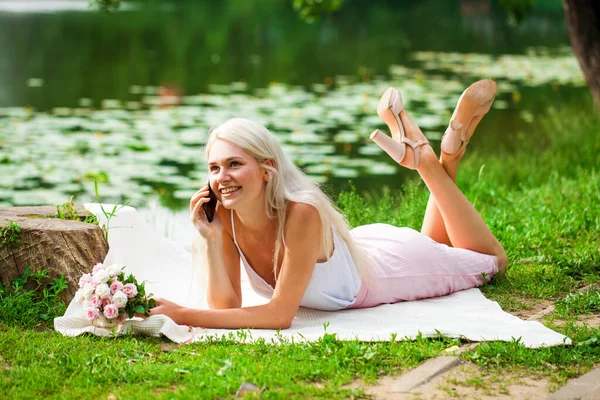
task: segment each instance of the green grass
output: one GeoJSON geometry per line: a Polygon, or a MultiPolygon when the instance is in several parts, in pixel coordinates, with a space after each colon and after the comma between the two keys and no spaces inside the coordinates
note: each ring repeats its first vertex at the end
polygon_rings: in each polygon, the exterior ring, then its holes
{"type": "Polygon", "coordinates": [[[165,340],[145,337],[123,337],[111,339],[92,337],[65,338],[51,331],[38,332],[10,327],[4,324],[0,328],[0,349],[4,362],[0,361],[0,368],[8,372],[0,383],[0,389],[6,398],[44,397],[67,398],[102,398],[112,393],[121,398],[171,397],[188,398],[210,398],[231,396],[243,382],[250,382],[263,389],[262,398],[304,398],[308,397],[345,398],[362,394],[359,390],[343,389],[342,385],[352,382],[357,376],[372,382],[381,374],[389,374],[413,367],[427,359],[438,355],[441,350],[456,344],[457,340],[420,338],[414,341],[367,343],[337,341],[333,335],[325,335],[319,342],[275,345],[262,341],[252,344],[240,344],[230,338],[218,338],[206,343],[197,343],[186,346],[165,346],[165,340]]]}
{"type": "MultiPolygon", "coordinates": [[[[479,366],[485,375],[467,381],[474,385],[488,377],[508,373],[550,378],[553,389],[565,383],[567,379],[584,373],[600,362],[600,329],[587,326],[581,320],[600,311],[600,298],[593,286],[579,294],[579,287],[600,281],[599,233],[600,229],[600,118],[587,107],[570,107],[540,116],[530,128],[540,130],[537,134],[517,133],[514,148],[484,155],[471,150],[461,166],[458,184],[480,212],[506,249],[510,264],[507,277],[484,287],[484,293],[510,311],[527,308],[542,300],[555,304],[556,312],[544,323],[573,339],[574,345],[528,350],[519,343],[487,342],[463,354],[462,358],[479,366]]],[[[413,367],[458,342],[442,338],[380,343],[340,342],[329,334],[316,343],[286,343],[275,345],[261,341],[254,344],[239,344],[230,338],[216,338],[211,342],[172,347],[165,339],[129,336],[111,339],[91,337],[65,338],[53,331],[27,328],[0,316],[0,390],[5,398],[101,398],[112,394],[117,398],[231,398],[244,381],[262,387],[261,398],[348,398],[365,396],[361,389],[349,389],[343,386],[358,378],[372,383],[383,374],[392,375],[413,367]]],[[[419,229],[428,195],[424,185],[415,178],[399,193],[386,190],[378,194],[359,194],[353,191],[339,195],[338,204],[353,226],[380,221],[419,229]]]]}
{"type": "Polygon", "coordinates": [[[59,299],[59,295],[67,288],[68,282],[62,277],[51,279],[47,271],[42,269],[31,273],[28,265],[23,276],[12,281],[10,285],[0,285],[0,321],[9,325],[30,328],[51,324],[55,317],[63,315],[66,309],[65,304],[59,299]]]}
{"type": "Polygon", "coordinates": [[[570,294],[563,299],[556,302],[556,316],[560,318],[570,318],[571,315],[586,315],[592,313],[600,313],[600,292],[596,289],[590,289],[579,293],[570,294]]]}

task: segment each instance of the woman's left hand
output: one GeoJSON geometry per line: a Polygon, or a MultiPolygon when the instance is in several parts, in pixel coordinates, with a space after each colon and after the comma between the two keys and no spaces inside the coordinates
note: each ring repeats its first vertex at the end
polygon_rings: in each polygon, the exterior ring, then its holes
{"type": "Polygon", "coordinates": [[[149,310],[151,316],[161,314],[165,315],[172,319],[174,322],[179,324],[182,317],[182,312],[185,308],[171,301],[158,297],[153,297],[156,302],[156,306],[149,310]]]}

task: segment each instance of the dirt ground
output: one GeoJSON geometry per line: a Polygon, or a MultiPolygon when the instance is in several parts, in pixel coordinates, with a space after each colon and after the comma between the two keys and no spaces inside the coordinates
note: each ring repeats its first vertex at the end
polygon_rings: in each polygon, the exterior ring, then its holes
{"type": "Polygon", "coordinates": [[[551,301],[543,300],[533,302],[530,300],[521,300],[525,303],[528,303],[530,307],[526,309],[519,310],[511,312],[510,313],[524,320],[526,320],[539,315],[542,315],[546,309],[553,304],[551,301]]]}
{"type": "Polygon", "coordinates": [[[399,377],[384,377],[378,381],[377,385],[371,386],[355,383],[354,387],[362,387],[365,393],[376,399],[427,400],[438,400],[451,398],[462,399],[523,399],[534,400],[547,398],[549,389],[549,381],[537,379],[529,376],[519,376],[515,374],[505,375],[501,377],[493,376],[485,376],[481,370],[473,364],[467,363],[438,376],[428,383],[417,388],[408,393],[394,393],[394,385],[399,377]]]}
{"type": "MultiPolygon", "coordinates": [[[[384,376],[374,385],[367,385],[360,381],[353,382],[349,387],[354,388],[362,388],[366,394],[376,399],[437,400],[452,398],[461,399],[526,399],[531,400],[546,399],[549,393],[550,382],[546,379],[542,379],[527,375],[525,371],[520,375],[515,372],[505,373],[501,376],[486,375],[481,369],[474,364],[464,361],[462,365],[456,367],[407,393],[401,393],[395,392],[394,388],[400,377],[398,376],[392,377],[384,376]]],[[[533,302],[529,301],[523,301],[530,306],[510,313],[524,320],[546,320],[554,310],[551,301],[544,300],[533,302]]],[[[581,316],[576,324],[586,324],[593,328],[600,327],[600,312],[589,315],[581,316]]],[[[560,326],[567,321],[553,319],[553,323],[560,326]]]]}
{"type": "MultiPolygon", "coordinates": [[[[399,393],[394,391],[394,386],[401,377],[383,377],[374,385],[367,385],[361,382],[355,382],[349,387],[359,387],[375,399],[437,400],[450,398],[465,399],[526,399],[531,400],[547,398],[549,391],[549,381],[545,379],[539,379],[525,374],[521,375],[514,373],[504,374],[502,377],[487,375],[474,364],[464,361],[462,365],[436,377],[431,381],[414,389],[408,393],[399,393]]],[[[528,308],[512,312],[512,314],[524,320],[534,320],[542,319],[553,311],[552,302],[548,301],[531,302],[528,308]]],[[[600,315],[592,315],[585,318],[585,322],[592,326],[600,326],[600,315]]],[[[556,319],[554,323],[561,324],[556,319]]]]}
{"type": "MultiPolygon", "coordinates": [[[[597,313],[593,314],[579,317],[578,321],[575,322],[575,325],[582,326],[585,324],[589,325],[590,328],[596,328],[600,327],[600,313],[597,313]]],[[[568,321],[558,320],[560,319],[558,319],[552,320],[552,324],[553,323],[560,326],[567,322],[568,321]]]]}

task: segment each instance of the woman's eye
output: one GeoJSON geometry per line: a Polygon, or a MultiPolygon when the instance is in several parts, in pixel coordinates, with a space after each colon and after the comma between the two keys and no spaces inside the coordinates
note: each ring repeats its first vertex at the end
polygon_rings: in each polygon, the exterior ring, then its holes
{"type": "Polygon", "coordinates": [[[218,170],[218,167],[214,166],[210,166],[209,169],[210,172],[214,172],[214,171],[218,170]]]}
{"type": "Polygon", "coordinates": [[[237,161],[232,161],[230,165],[233,166],[237,166],[242,165],[237,161]]]}

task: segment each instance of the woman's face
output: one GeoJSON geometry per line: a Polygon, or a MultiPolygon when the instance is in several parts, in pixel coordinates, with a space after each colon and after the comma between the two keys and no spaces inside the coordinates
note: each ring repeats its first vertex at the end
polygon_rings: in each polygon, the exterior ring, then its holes
{"type": "Polygon", "coordinates": [[[258,205],[262,207],[264,204],[265,170],[252,156],[240,148],[226,141],[220,140],[216,140],[211,147],[208,158],[208,164],[210,184],[213,191],[226,209],[236,208],[241,204],[250,204],[253,202],[264,202],[258,205]]]}

